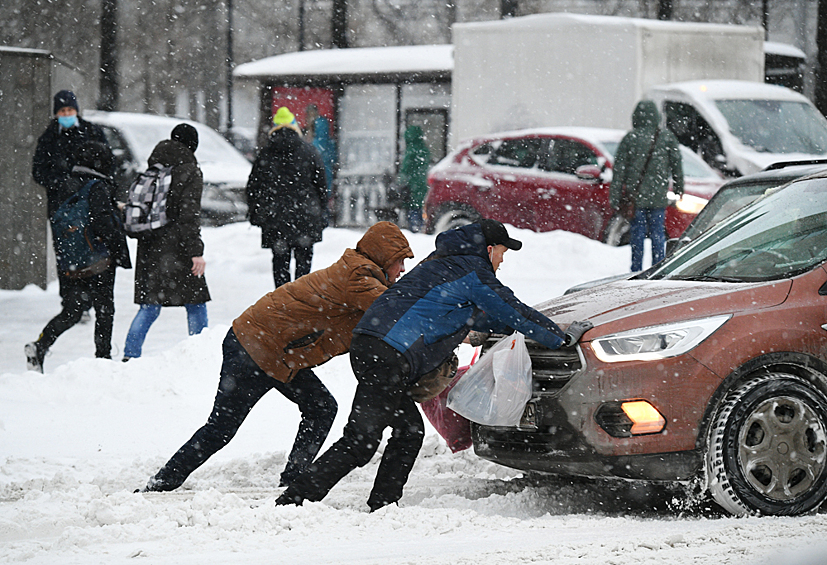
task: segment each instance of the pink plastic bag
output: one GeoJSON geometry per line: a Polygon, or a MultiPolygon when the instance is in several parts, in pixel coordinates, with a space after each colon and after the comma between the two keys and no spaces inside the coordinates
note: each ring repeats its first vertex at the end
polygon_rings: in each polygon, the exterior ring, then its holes
{"type": "Polygon", "coordinates": [[[472,446],[470,421],[447,407],[447,396],[450,391],[470,367],[470,365],[458,368],[455,376],[449,385],[436,397],[420,404],[423,411],[440,436],[442,436],[453,453],[467,449],[472,446]]]}

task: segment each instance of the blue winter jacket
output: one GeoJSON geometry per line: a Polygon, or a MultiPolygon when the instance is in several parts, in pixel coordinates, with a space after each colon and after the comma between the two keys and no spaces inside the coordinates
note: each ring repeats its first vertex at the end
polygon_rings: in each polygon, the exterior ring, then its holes
{"type": "Polygon", "coordinates": [[[539,312],[519,301],[510,289],[496,279],[479,223],[438,234],[435,252],[389,288],[371,305],[355,328],[354,333],[378,337],[402,353],[411,365],[411,373],[406,381],[410,385],[445,361],[471,330],[504,332],[512,328],[550,348],[556,349],[562,345],[565,335],[555,323],[539,312]]]}

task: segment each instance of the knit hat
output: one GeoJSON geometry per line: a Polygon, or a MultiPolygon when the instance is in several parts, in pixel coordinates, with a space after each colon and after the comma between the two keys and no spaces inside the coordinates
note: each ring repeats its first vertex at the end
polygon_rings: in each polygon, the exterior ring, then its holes
{"type": "Polygon", "coordinates": [[[492,246],[500,244],[512,250],[519,250],[522,246],[521,242],[510,237],[504,225],[500,222],[495,220],[482,218],[479,222],[487,245],[492,246]]]}
{"type": "Polygon", "coordinates": [[[54,101],[53,114],[57,114],[59,110],[65,107],[69,107],[74,108],[77,112],[79,109],[76,96],[71,90],[60,90],[54,97],[54,101]]]}
{"type": "Polygon", "coordinates": [[[185,145],[188,149],[194,153],[198,147],[199,139],[197,130],[192,126],[186,123],[182,123],[174,127],[171,133],[171,139],[179,142],[185,145]]]}
{"type": "Polygon", "coordinates": [[[286,128],[292,129],[301,135],[301,131],[298,125],[294,115],[287,107],[280,107],[277,111],[273,118],[274,127],[271,132],[279,129],[286,128]]]}
{"type": "Polygon", "coordinates": [[[114,157],[110,148],[104,143],[97,141],[87,141],[81,145],[77,152],[76,161],[76,165],[90,169],[107,176],[111,176],[114,168],[114,157]]]}

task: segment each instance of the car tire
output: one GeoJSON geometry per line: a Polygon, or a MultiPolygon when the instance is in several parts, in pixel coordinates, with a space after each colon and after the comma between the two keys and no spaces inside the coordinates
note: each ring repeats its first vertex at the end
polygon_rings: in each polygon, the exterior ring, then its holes
{"type": "Polygon", "coordinates": [[[603,242],[611,246],[619,246],[628,245],[630,241],[630,222],[622,216],[616,215],[611,218],[605,232],[603,242]]]}
{"type": "Polygon", "coordinates": [[[467,209],[451,208],[440,214],[434,223],[433,232],[437,234],[455,228],[470,224],[480,218],[479,214],[473,211],[467,209]]]}
{"type": "Polygon", "coordinates": [[[706,459],[708,488],[715,502],[732,514],[797,515],[817,509],[827,495],[827,399],[822,391],[805,379],[784,372],[777,372],[750,379],[734,389],[727,395],[717,412],[711,428],[706,459]]]}

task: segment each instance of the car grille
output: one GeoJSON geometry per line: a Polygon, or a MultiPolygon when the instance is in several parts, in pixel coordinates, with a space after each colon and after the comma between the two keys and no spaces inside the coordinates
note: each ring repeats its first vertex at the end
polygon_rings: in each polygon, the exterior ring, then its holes
{"type": "MultiPolygon", "coordinates": [[[[548,348],[530,339],[526,339],[526,345],[532,362],[533,384],[533,391],[535,396],[558,396],[561,390],[569,381],[583,366],[583,360],[578,347],[564,347],[554,350],[548,348]]],[[[492,335],[483,346],[483,353],[504,336],[498,335],[492,335]]]]}

